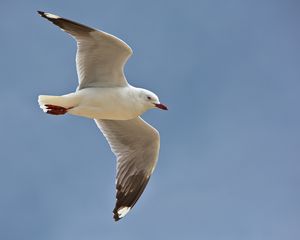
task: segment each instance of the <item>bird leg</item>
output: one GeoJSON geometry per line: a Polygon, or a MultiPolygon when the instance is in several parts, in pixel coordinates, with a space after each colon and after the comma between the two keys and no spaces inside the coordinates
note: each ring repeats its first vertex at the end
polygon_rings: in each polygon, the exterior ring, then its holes
{"type": "Polygon", "coordinates": [[[45,105],[46,109],[46,113],[54,115],[62,115],[66,113],[67,113],[68,110],[72,108],[73,107],[67,108],[63,107],[54,105],[47,104],[45,105]]]}

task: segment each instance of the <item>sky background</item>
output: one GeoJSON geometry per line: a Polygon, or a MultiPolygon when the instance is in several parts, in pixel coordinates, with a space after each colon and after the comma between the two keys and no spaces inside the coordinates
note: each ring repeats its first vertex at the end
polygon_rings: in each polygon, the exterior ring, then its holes
{"type": "Polygon", "coordinates": [[[300,111],[299,107],[300,97],[300,2],[295,0],[262,0],[244,1],[240,0],[162,1],[119,0],[93,1],[36,1],[32,0],[18,1],[0,0],[0,61],[1,77],[0,102],[0,240],[49,240],[144,239],[267,240],[300,240],[300,111]],[[115,203],[114,177],[115,173],[115,159],[103,137],[92,120],[71,116],[52,116],[44,114],[38,107],[37,98],[39,94],[61,95],[75,90],[77,82],[75,63],[76,41],[36,14],[36,10],[48,11],[106,31],[119,37],[129,44],[134,52],[126,67],[126,77],[132,85],[146,88],[156,92],[169,108],[168,112],[154,110],[144,114],[144,118],[161,132],[161,150],[157,167],[144,193],[132,211],[122,220],[115,224],[111,214],[115,203]]]}

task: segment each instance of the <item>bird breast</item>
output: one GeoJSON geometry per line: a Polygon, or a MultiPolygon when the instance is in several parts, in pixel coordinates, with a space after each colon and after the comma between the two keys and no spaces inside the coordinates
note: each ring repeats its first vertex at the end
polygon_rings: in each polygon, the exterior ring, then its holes
{"type": "Polygon", "coordinates": [[[72,108],[68,113],[89,118],[96,119],[124,120],[132,119],[142,114],[144,110],[142,106],[139,102],[133,91],[128,87],[121,87],[117,88],[115,87],[113,88],[88,88],[82,89],[74,93],[66,95],[65,96],[71,97],[76,99],[77,105],[72,108]]]}

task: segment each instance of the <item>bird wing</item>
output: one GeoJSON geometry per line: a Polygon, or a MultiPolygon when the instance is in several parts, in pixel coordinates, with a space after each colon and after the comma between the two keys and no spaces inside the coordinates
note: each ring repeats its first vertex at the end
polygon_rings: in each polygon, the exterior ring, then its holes
{"type": "Polygon", "coordinates": [[[76,64],[79,81],[78,90],[90,87],[120,87],[128,85],[123,70],[128,58],[132,55],[132,50],[126,43],[114,36],[99,30],[91,28],[67,19],[54,15],[54,14],[38,11],[39,14],[61,28],[64,31],[70,34],[76,40],[77,44],[76,64]]]}
{"type": "Polygon", "coordinates": [[[158,131],[138,116],[137,118],[129,120],[95,120],[97,125],[105,136],[111,148],[117,159],[116,190],[116,204],[113,211],[115,220],[117,221],[126,215],[130,209],[134,206],[144,190],[155,167],[159,155],[160,139],[158,131]]]}

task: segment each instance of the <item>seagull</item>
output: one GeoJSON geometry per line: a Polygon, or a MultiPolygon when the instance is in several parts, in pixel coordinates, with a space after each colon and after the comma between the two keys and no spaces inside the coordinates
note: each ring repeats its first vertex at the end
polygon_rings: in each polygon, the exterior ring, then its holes
{"type": "Polygon", "coordinates": [[[114,221],[117,221],[124,217],[133,207],[143,192],[155,168],[158,159],[160,144],[160,137],[159,132],[140,117],[146,111],[153,108],[167,110],[166,106],[160,102],[156,94],[148,90],[131,86],[127,81],[124,74],[124,65],[133,52],[127,44],[113,35],[49,13],[38,11],[39,15],[53,23],[72,36],[77,42],[76,64],[78,79],[78,86],[75,92],[60,96],[39,95],[38,102],[43,111],[49,114],[56,115],[69,114],[94,119],[96,123],[108,142],[112,151],[116,157],[117,165],[116,182],[116,203],[113,212],[114,221]]]}

